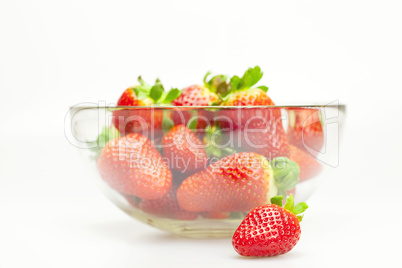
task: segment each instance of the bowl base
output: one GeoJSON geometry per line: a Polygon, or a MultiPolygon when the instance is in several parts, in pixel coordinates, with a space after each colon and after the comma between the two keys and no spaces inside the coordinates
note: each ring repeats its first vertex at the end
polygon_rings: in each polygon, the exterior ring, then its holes
{"type": "Polygon", "coordinates": [[[182,220],[176,220],[164,218],[159,217],[148,214],[141,211],[129,210],[125,210],[125,212],[134,218],[154,227],[174,234],[182,237],[193,238],[223,238],[232,237],[235,231],[240,224],[242,220],[240,219],[223,219],[216,220],[199,218],[195,220],[188,221],[182,220]]]}

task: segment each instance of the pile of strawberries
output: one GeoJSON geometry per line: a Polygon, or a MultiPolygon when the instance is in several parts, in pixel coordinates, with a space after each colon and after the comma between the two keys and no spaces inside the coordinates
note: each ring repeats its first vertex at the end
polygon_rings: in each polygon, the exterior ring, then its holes
{"type": "Polygon", "coordinates": [[[131,205],[147,213],[162,217],[179,220],[193,220],[199,217],[215,219],[223,219],[250,212],[253,208],[271,203],[270,198],[279,195],[288,196],[295,193],[295,184],[311,179],[321,171],[321,165],[310,153],[319,151],[324,143],[323,129],[317,109],[299,108],[288,109],[289,123],[285,132],[282,112],[267,94],[267,86],[256,86],[263,74],[257,65],[247,70],[242,77],[236,76],[216,75],[209,79],[209,73],[205,76],[203,85],[193,85],[181,90],[174,88],[166,93],[159,79],[153,85],[149,85],[139,77],[139,85],[126,89],[117,102],[118,108],[113,111],[112,127],[105,129],[98,139],[100,148],[97,155],[97,164],[101,177],[113,189],[125,196],[131,205]],[[305,148],[313,148],[308,153],[305,148]]]}
{"type": "Polygon", "coordinates": [[[283,119],[281,111],[266,93],[268,89],[266,86],[256,86],[263,74],[258,66],[247,70],[242,77],[236,76],[229,78],[224,75],[217,75],[208,80],[209,73],[205,76],[203,85],[193,85],[181,90],[173,89],[166,93],[159,79],[151,86],[139,78],[139,85],[126,89],[117,102],[118,106],[131,106],[126,108],[119,108],[114,111],[112,122],[115,128],[106,129],[101,135],[105,145],[99,154],[97,163],[100,174],[110,187],[124,195],[134,206],[148,213],[173,219],[190,220],[199,216],[207,218],[224,218],[235,212],[248,212],[254,207],[268,203],[270,198],[278,194],[287,195],[295,192],[295,185],[313,177],[321,171],[321,164],[309,153],[304,150],[307,146],[319,152],[324,142],[323,130],[319,117],[319,110],[300,108],[289,109],[289,125],[286,133],[282,124],[283,119]]]}

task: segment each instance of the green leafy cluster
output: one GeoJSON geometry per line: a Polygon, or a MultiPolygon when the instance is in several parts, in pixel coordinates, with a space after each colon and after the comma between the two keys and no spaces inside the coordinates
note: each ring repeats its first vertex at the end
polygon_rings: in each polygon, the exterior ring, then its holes
{"type": "MultiPolygon", "coordinates": [[[[284,208],[289,211],[296,215],[297,219],[298,217],[299,222],[301,222],[303,218],[303,215],[299,215],[302,214],[308,207],[308,206],[305,202],[301,202],[295,205],[294,203],[294,199],[292,194],[290,194],[287,198],[284,208]]],[[[282,207],[282,203],[283,197],[282,195],[279,195],[272,198],[271,199],[271,204],[274,204],[279,206],[282,207]]]]}
{"type": "Polygon", "coordinates": [[[228,86],[227,79],[228,81],[228,76],[226,75],[221,75],[223,74],[213,76],[210,80],[207,81],[208,76],[212,73],[211,72],[207,72],[203,79],[205,87],[207,87],[211,92],[218,93],[222,92],[227,90],[228,86]]]}
{"type": "Polygon", "coordinates": [[[236,150],[232,148],[226,146],[222,148],[220,148],[223,143],[224,143],[223,134],[221,130],[217,124],[213,125],[215,126],[208,126],[207,125],[205,134],[204,141],[208,146],[207,148],[206,146],[206,152],[208,156],[209,157],[213,156],[218,158],[222,158],[229,155],[236,153],[236,150]]]}
{"type": "MultiPolygon", "coordinates": [[[[235,91],[248,89],[252,87],[259,82],[263,75],[263,71],[262,73],[260,66],[256,66],[253,68],[248,68],[245,72],[241,78],[239,76],[235,75],[230,79],[230,93],[235,91]]],[[[261,85],[261,86],[256,87],[261,89],[266,92],[268,91],[268,87],[261,85]]]]}
{"type": "Polygon", "coordinates": [[[169,92],[165,92],[164,88],[160,80],[156,79],[155,83],[152,87],[147,83],[139,76],[138,79],[139,85],[135,86],[132,88],[134,91],[138,99],[141,100],[148,98],[150,98],[157,104],[170,104],[172,101],[180,96],[181,92],[180,90],[176,88],[172,88],[169,92]]]}
{"type": "MultiPolygon", "coordinates": [[[[231,77],[221,74],[216,75],[209,79],[211,72],[207,72],[203,79],[205,87],[210,91],[219,95],[222,100],[225,100],[230,94],[240,90],[246,90],[253,87],[261,80],[263,73],[258,65],[246,70],[242,77],[235,75],[231,77]]],[[[155,84],[152,86],[145,82],[140,76],[137,80],[140,84],[132,88],[136,94],[137,98],[141,100],[146,98],[150,98],[157,104],[162,104],[169,105],[172,101],[176,99],[181,95],[182,91],[176,88],[172,88],[169,92],[165,92],[164,88],[160,80],[156,78],[155,84]]],[[[266,92],[269,90],[267,86],[261,85],[256,87],[266,92]]],[[[220,102],[211,104],[216,106],[220,102]]]]}

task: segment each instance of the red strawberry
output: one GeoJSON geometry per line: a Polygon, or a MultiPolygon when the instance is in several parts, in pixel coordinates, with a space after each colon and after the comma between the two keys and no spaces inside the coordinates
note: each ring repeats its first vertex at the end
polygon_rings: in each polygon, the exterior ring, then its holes
{"type": "Polygon", "coordinates": [[[176,196],[177,186],[173,185],[169,192],[163,197],[159,199],[153,200],[147,200],[143,199],[140,203],[139,206],[144,212],[167,218],[173,219],[184,220],[193,220],[198,217],[198,213],[191,212],[181,209],[178,204],[176,196]]]}
{"type": "Polygon", "coordinates": [[[97,165],[101,176],[113,189],[127,195],[132,195],[146,199],[157,199],[163,197],[170,189],[172,181],[172,174],[166,163],[160,154],[151,144],[150,140],[141,134],[133,133],[122,137],[109,141],[101,153],[97,165]]]}
{"type": "Polygon", "coordinates": [[[299,221],[303,218],[297,215],[304,212],[309,207],[304,203],[300,203],[294,206],[293,196],[290,194],[283,209],[282,206],[282,195],[271,199],[272,204],[256,207],[250,212],[242,222],[234,234],[232,240],[232,244],[236,252],[243,256],[261,257],[281,255],[288,252],[296,245],[300,238],[301,232],[299,221]]]}
{"type": "Polygon", "coordinates": [[[290,143],[298,147],[303,150],[307,151],[306,146],[314,150],[311,153],[315,155],[320,151],[324,144],[324,136],[323,129],[322,125],[320,121],[320,109],[298,108],[293,108],[288,110],[289,120],[289,124],[287,134],[288,139],[290,143]]]}
{"type": "Polygon", "coordinates": [[[193,85],[183,89],[183,90],[180,96],[176,99],[172,101],[172,104],[176,106],[209,106],[214,103],[219,102],[219,98],[217,94],[213,92],[205,86],[199,85],[193,85]]]}
{"type": "Polygon", "coordinates": [[[319,174],[322,170],[322,166],[313,156],[298,148],[296,146],[290,145],[290,154],[289,159],[298,163],[298,164],[300,168],[300,180],[301,182],[312,178],[319,174]]]}
{"type": "Polygon", "coordinates": [[[167,159],[171,168],[177,171],[185,173],[189,173],[204,168],[207,164],[208,160],[206,152],[203,144],[200,139],[196,136],[194,132],[188,128],[182,125],[175,126],[163,137],[162,142],[164,155],[167,159]]]}
{"type": "MultiPolygon", "coordinates": [[[[253,87],[263,76],[260,67],[256,66],[256,67],[247,69],[242,78],[235,76],[231,78],[229,87],[226,91],[222,93],[222,101],[221,106],[274,106],[275,104],[267,94],[268,87],[265,86],[253,87]]],[[[257,127],[267,121],[280,121],[281,113],[280,109],[257,109],[244,108],[240,109],[224,109],[220,114],[228,117],[229,122],[221,121],[221,127],[228,127],[233,123],[233,129],[243,128],[250,119],[253,118],[252,126],[257,127]]]]}
{"type": "MultiPolygon", "coordinates": [[[[153,137],[162,134],[163,109],[153,107],[151,108],[134,108],[117,110],[113,111],[113,115],[112,122],[120,132],[122,136],[131,133],[141,133],[148,137],[153,137]]],[[[141,84],[125,90],[119,99],[117,103],[118,106],[132,106],[137,107],[154,106],[155,104],[168,103],[173,99],[177,97],[180,92],[176,89],[172,89],[169,93],[166,94],[162,85],[157,78],[155,85],[151,86],[146,83],[139,76],[138,80],[141,84]]]]}
{"type": "MultiPolygon", "coordinates": [[[[178,106],[205,106],[216,105],[220,103],[220,99],[216,92],[221,85],[225,84],[226,76],[222,75],[215,76],[208,81],[207,82],[208,72],[204,79],[204,85],[193,85],[186,88],[182,91],[180,96],[172,102],[173,105],[178,106]]],[[[177,124],[189,125],[190,120],[196,120],[194,129],[205,129],[208,125],[212,125],[213,117],[213,113],[209,111],[204,110],[188,109],[181,108],[180,110],[176,110],[173,114],[172,118],[176,126],[177,124]]]]}
{"type": "Polygon", "coordinates": [[[265,156],[269,159],[280,156],[288,156],[289,152],[286,134],[283,128],[280,108],[274,107],[265,107],[275,105],[266,92],[268,88],[263,86],[252,88],[262,77],[262,72],[258,66],[251,68],[246,71],[242,78],[236,76],[232,77],[230,90],[224,94],[221,105],[226,106],[241,106],[233,109],[228,108],[224,108],[219,111],[218,125],[225,131],[232,131],[237,130],[235,138],[233,140],[236,147],[240,147],[240,150],[256,152],[265,156]],[[248,107],[250,106],[265,106],[263,107],[248,107]]]}
{"type": "Polygon", "coordinates": [[[197,212],[216,212],[247,211],[258,205],[265,204],[269,199],[269,197],[275,195],[277,191],[273,176],[273,172],[267,160],[264,156],[253,153],[239,153],[225,157],[209,166],[204,170],[194,174],[184,180],[177,192],[177,198],[180,206],[185,210],[197,212]]]}
{"type": "MultiPolygon", "coordinates": [[[[238,151],[252,151],[256,153],[261,154],[268,158],[270,160],[274,158],[283,156],[288,158],[289,154],[289,145],[287,140],[286,135],[281,122],[271,121],[266,121],[264,125],[259,125],[258,127],[249,125],[251,127],[245,127],[244,129],[235,131],[232,132],[234,138],[233,139],[235,145],[238,149],[238,151]]],[[[264,107],[259,110],[265,109],[264,107]]]]}
{"type": "Polygon", "coordinates": [[[191,126],[191,128],[197,130],[196,133],[202,135],[205,128],[212,125],[214,117],[214,113],[210,111],[202,109],[195,109],[175,107],[172,113],[172,119],[175,125],[183,124],[181,125],[191,126]]]}

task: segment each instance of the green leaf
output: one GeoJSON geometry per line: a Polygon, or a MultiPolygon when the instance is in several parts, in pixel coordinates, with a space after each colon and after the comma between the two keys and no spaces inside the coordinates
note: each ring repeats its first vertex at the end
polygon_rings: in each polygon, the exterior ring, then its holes
{"type": "Polygon", "coordinates": [[[304,215],[297,215],[296,217],[298,218],[299,222],[301,222],[303,218],[304,215]]]}
{"type": "Polygon", "coordinates": [[[131,89],[133,89],[135,93],[137,98],[140,100],[142,100],[149,97],[149,90],[151,90],[142,86],[135,86],[131,89]]]}
{"type": "Polygon", "coordinates": [[[282,203],[283,197],[282,195],[277,195],[279,196],[272,197],[270,201],[271,201],[271,204],[274,204],[279,206],[282,207],[282,203]]]}
{"type": "Polygon", "coordinates": [[[150,88],[150,85],[145,82],[140,75],[138,78],[138,82],[139,82],[141,86],[148,88],[150,88]]]}
{"type": "Polygon", "coordinates": [[[211,144],[209,146],[205,148],[206,154],[207,152],[208,157],[215,156],[213,157],[221,158],[222,156],[222,151],[215,147],[211,144]]]}
{"type": "Polygon", "coordinates": [[[224,148],[221,150],[227,154],[225,155],[229,155],[237,153],[237,151],[235,149],[228,147],[224,148]]]}
{"type": "Polygon", "coordinates": [[[240,87],[239,87],[242,83],[242,79],[236,75],[232,77],[230,81],[231,85],[231,91],[233,92],[237,91],[240,87]]]}
{"type": "Polygon", "coordinates": [[[208,84],[207,79],[207,78],[211,73],[209,70],[204,77],[203,79],[204,83],[204,84],[208,84]]]}
{"type": "Polygon", "coordinates": [[[181,91],[180,90],[176,88],[172,88],[167,94],[163,100],[162,102],[165,104],[169,104],[174,100],[178,98],[181,94],[181,91]]]}
{"type": "Polygon", "coordinates": [[[170,117],[170,114],[168,110],[164,110],[163,118],[162,123],[162,129],[165,133],[169,132],[172,127],[174,126],[174,122],[173,121],[170,117]]]}
{"type": "Polygon", "coordinates": [[[236,150],[233,149],[229,147],[226,147],[220,148],[223,147],[218,145],[222,145],[223,141],[223,134],[217,123],[216,124],[212,126],[208,125],[205,130],[205,136],[203,140],[203,142],[207,145],[208,145],[205,150],[208,156],[209,157],[214,156],[218,158],[220,158],[236,153],[236,150]]]}
{"type": "Polygon", "coordinates": [[[140,75],[138,78],[140,85],[135,86],[131,89],[135,92],[137,98],[140,100],[142,100],[149,97],[150,92],[151,88],[151,86],[144,81],[141,77],[140,75]]]}
{"type": "Polygon", "coordinates": [[[256,88],[259,88],[265,92],[269,91],[268,90],[268,87],[261,85],[263,86],[259,86],[256,88]]]}
{"type": "Polygon", "coordinates": [[[227,92],[229,88],[229,84],[227,82],[228,75],[223,75],[221,74],[213,76],[209,81],[207,80],[209,75],[212,73],[210,72],[208,72],[204,77],[204,86],[209,89],[209,91],[219,94],[223,94],[227,92]]]}
{"type": "MultiPolygon", "coordinates": [[[[96,144],[96,147],[92,147],[94,148],[90,149],[98,154],[99,154],[109,141],[120,137],[120,134],[118,130],[113,126],[109,128],[105,127],[103,127],[101,134],[97,137],[96,144]]],[[[90,144],[95,145],[93,142],[90,144]]]]}
{"type": "Polygon", "coordinates": [[[303,213],[308,207],[308,206],[305,202],[301,202],[294,206],[294,207],[292,211],[295,215],[297,215],[303,213]]]}
{"type": "Polygon", "coordinates": [[[300,171],[299,165],[294,161],[292,161],[285,157],[276,157],[271,162],[271,166],[273,170],[275,182],[278,189],[280,193],[284,193],[288,190],[293,189],[299,181],[299,177],[300,171]]]}
{"type": "Polygon", "coordinates": [[[243,83],[242,84],[241,88],[250,88],[254,85],[262,78],[263,74],[259,66],[255,66],[254,68],[249,68],[244,74],[242,78],[243,83]]]}
{"type": "Polygon", "coordinates": [[[151,88],[149,96],[156,102],[160,99],[164,92],[164,88],[162,84],[157,80],[157,81],[153,87],[151,88]]]}
{"type": "Polygon", "coordinates": [[[293,212],[294,204],[294,199],[292,194],[291,193],[288,197],[284,207],[286,209],[293,212]]]}
{"type": "Polygon", "coordinates": [[[226,83],[227,77],[226,75],[217,75],[212,78],[211,79],[207,84],[207,86],[212,92],[216,92],[216,90],[219,86],[220,84],[225,83],[226,83]]]}
{"type": "Polygon", "coordinates": [[[120,137],[120,134],[118,130],[113,126],[109,128],[105,127],[104,127],[102,132],[98,137],[97,141],[98,143],[98,147],[102,148],[111,140],[120,137]]]}
{"type": "Polygon", "coordinates": [[[196,113],[195,115],[191,117],[187,124],[187,128],[192,129],[190,130],[195,131],[197,128],[198,119],[198,115],[197,111],[195,111],[196,113]]]}

